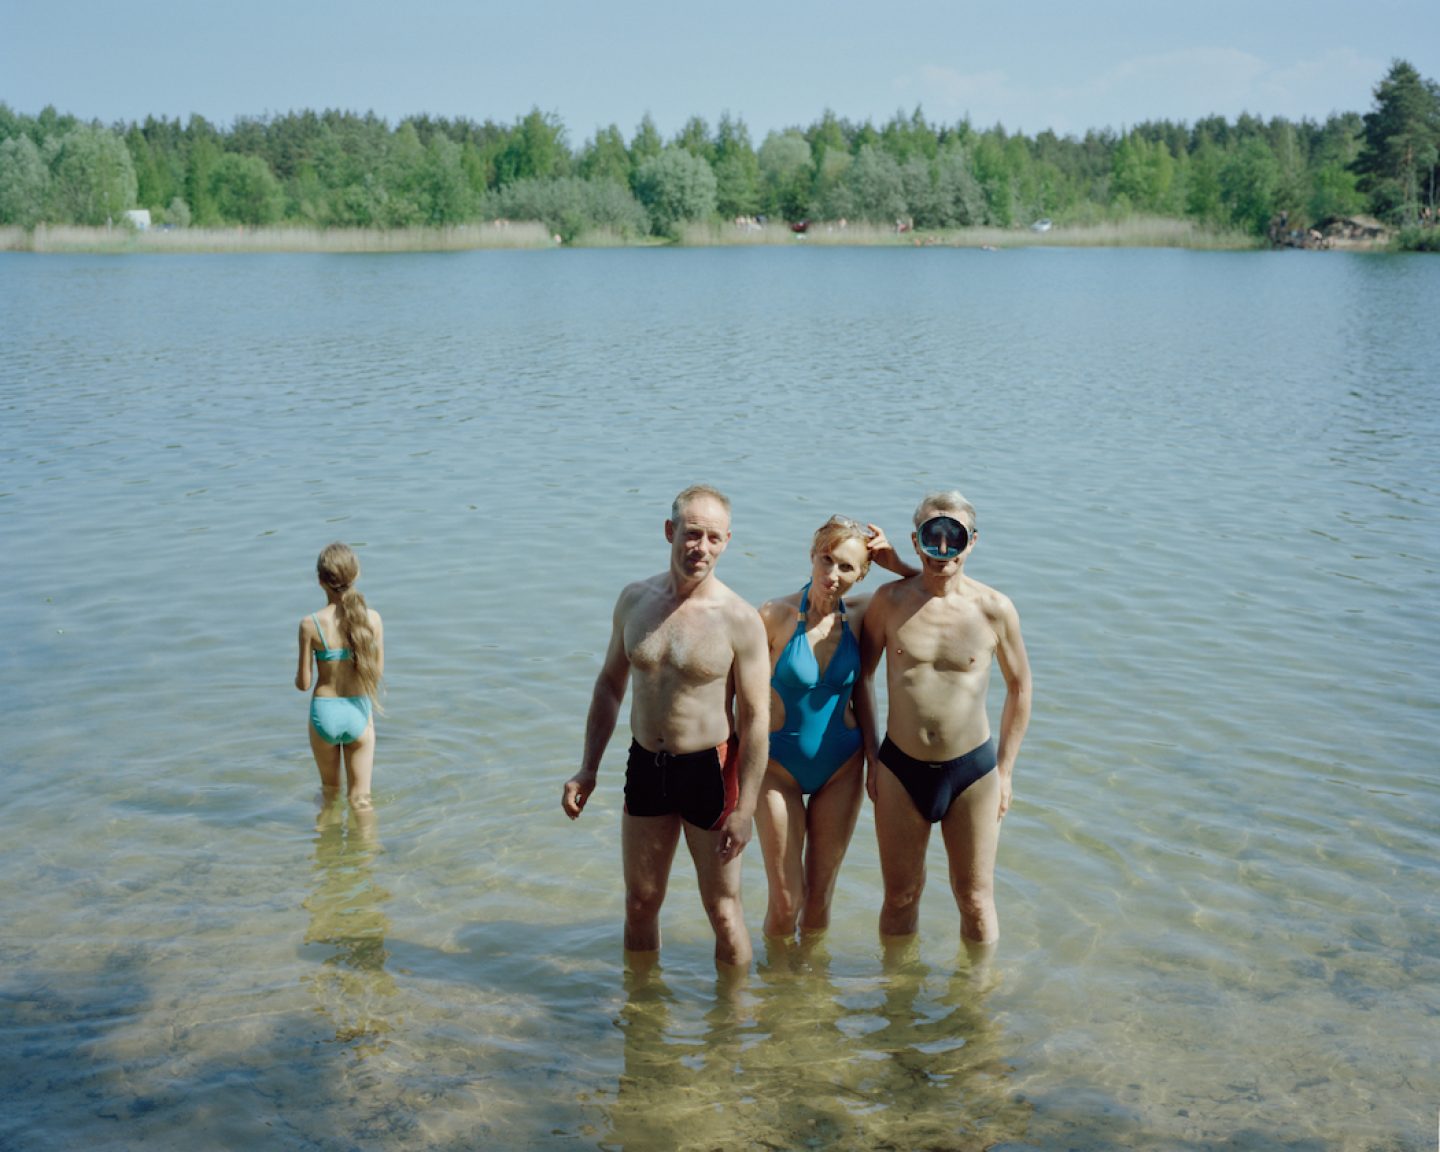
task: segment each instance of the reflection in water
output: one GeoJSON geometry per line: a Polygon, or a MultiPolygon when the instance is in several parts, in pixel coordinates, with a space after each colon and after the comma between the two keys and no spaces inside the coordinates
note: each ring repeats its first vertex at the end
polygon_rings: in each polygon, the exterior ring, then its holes
{"type": "Polygon", "coordinates": [[[866,1016],[863,1006],[856,1021],[880,1019],[884,1023],[862,1035],[870,1059],[852,1062],[849,1072],[858,1077],[857,1090],[874,1102],[871,1135],[902,1147],[952,1148],[985,1147],[1025,1136],[1031,1108],[1015,1097],[1009,1081],[1013,1070],[1005,1057],[1003,1035],[985,1003],[1000,981],[991,953],[964,950],[947,971],[934,971],[921,960],[917,937],[887,949],[882,1000],[866,1016]]]}
{"type": "Polygon", "coordinates": [[[623,1067],[610,1119],[614,1144],[620,1148],[681,1147],[680,1130],[685,1120],[675,1114],[677,1102],[684,1097],[684,1086],[693,1076],[684,1064],[679,1041],[673,1047],[667,1038],[675,999],[657,964],[649,968],[627,968],[625,975],[627,997],[617,1021],[624,1034],[623,1067]]]}
{"type": "Polygon", "coordinates": [[[317,818],[314,859],[316,887],[303,904],[311,916],[305,939],[308,953],[324,945],[329,951],[319,958],[320,970],[309,979],[321,1009],[336,1023],[336,1041],[360,1043],[359,1053],[382,1046],[379,1039],[392,1029],[382,1013],[383,999],[394,993],[394,980],[384,968],[388,955],[384,944],[390,925],[382,907],[390,895],[376,884],[371,870],[380,849],[377,837],[377,815],[374,810],[356,811],[342,799],[325,805],[317,818]]]}
{"type": "Polygon", "coordinates": [[[752,1147],[850,1149],[897,1148],[978,1148],[1023,1138],[1030,1122],[1030,1106],[1015,1099],[1000,1032],[984,1005],[995,974],[962,955],[949,974],[935,973],[920,961],[917,946],[889,954],[882,975],[835,976],[822,939],[796,945],[771,943],[753,985],[717,982],[714,996],[699,1003],[673,991],[657,968],[627,974],[627,998],[617,1023],[624,1033],[624,1067],[609,1119],[608,1149],[752,1147]]]}

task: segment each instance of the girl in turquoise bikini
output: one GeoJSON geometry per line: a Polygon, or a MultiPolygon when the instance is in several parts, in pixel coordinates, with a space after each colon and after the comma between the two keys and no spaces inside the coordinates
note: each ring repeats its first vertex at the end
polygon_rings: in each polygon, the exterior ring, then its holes
{"type": "Polygon", "coordinates": [[[327,801],[339,794],[342,764],[348,777],[347,796],[354,809],[369,809],[375,738],[373,715],[384,663],[382,620],[354,587],[360,573],[359,561],[350,547],[337,541],[324,548],[316,562],[317,578],[328,599],[325,607],[301,619],[299,626],[299,662],[294,684],[299,691],[311,690],[313,658],[314,692],[311,703],[309,737],[327,801]]]}

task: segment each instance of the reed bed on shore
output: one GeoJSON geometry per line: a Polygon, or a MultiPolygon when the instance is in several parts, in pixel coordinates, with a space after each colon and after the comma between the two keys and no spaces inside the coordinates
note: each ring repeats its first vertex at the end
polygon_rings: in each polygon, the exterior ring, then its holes
{"type": "Polygon", "coordinates": [[[802,235],[783,223],[753,224],[713,223],[688,225],[682,229],[678,243],[687,246],[753,246],[802,244],[838,246],[940,246],[986,248],[1055,247],[1167,247],[1219,250],[1250,249],[1257,245],[1256,239],[1239,231],[1213,229],[1185,220],[1134,216],[1125,220],[1052,227],[1045,231],[984,227],[898,232],[895,228],[861,223],[813,222],[802,235]]]}
{"type": "MultiPolygon", "coordinates": [[[[72,226],[0,227],[0,251],[120,253],[228,253],[261,252],[363,253],[461,251],[480,249],[534,249],[555,247],[558,240],[544,224],[531,222],[491,222],[443,228],[372,229],[322,228],[216,228],[156,229],[140,232],[126,227],[102,228],[72,226]]],[[[687,247],[810,245],[832,246],[955,247],[998,249],[1033,247],[1164,247],[1216,250],[1250,249],[1260,242],[1244,233],[1210,228],[1185,220],[1134,216],[1125,220],[1054,226],[1046,231],[984,227],[916,232],[863,223],[814,222],[801,234],[781,222],[741,224],[712,222],[683,225],[674,242],[687,247]]],[[[570,246],[594,248],[669,244],[664,238],[627,236],[605,228],[581,233],[570,246]]]]}
{"type": "Polygon", "coordinates": [[[172,252],[197,253],[268,252],[357,253],[422,252],[554,247],[555,239],[543,224],[528,222],[498,222],[439,228],[373,229],[311,228],[203,228],[134,230],[126,227],[37,226],[32,232],[16,228],[0,229],[0,250],[41,252],[156,253],[172,252]]]}
{"type": "Polygon", "coordinates": [[[721,246],[771,246],[798,243],[849,246],[909,246],[910,235],[898,235],[894,228],[862,223],[813,222],[804,233],[797,233],[787,224],[781,222],[755,223],[707,222],[682,225],[677,240],[680,245],[696,247],[721,246]]]}
{"type": "Polygon", "coordinates": [[[584,248],[593,248],[652,247],[665,245],[667,241],[663,237],[647,236],[637,236],[608,228],[596,228],[582,231],[566,244],[567,247],[584,248]]]}
{"type": "Polygon", "coordinates": [[[1070,247],[1166,247],[1218,250],[1253,249],[1263,242],[1258,238],[1234,229],[1219,229],[1188,220],[1161,217],[1133,216],[1121,220],[1069,225],[1056,225],[1043,232],[1035,232],[1028,228],[1017,231],[988,229],[966,230],[965,236],[975,235],[981,242],[1006,247],[1041,246],[1070,247]]]}

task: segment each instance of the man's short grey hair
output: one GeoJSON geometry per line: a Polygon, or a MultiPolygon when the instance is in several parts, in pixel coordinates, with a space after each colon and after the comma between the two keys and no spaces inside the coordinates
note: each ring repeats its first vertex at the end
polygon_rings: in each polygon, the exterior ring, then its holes
{"type": "Polygon", "coordinates": [[[732,515],[731,503],[728,497],[712,486],[704,484],[696,484],[688,487],[679,493],[672,502],[671,517],[672,522],[678,522],[689,503],[698,498],[706,497],[716,500],[725,510],[727,517],[732,515]]]}
{"type": "Polygon", "coordinates": [[[916,529],[929,517],[926,513],[962,513],[968,527],[972,531],[977,527],[975,508],[957,489],[933,491],[925,495],[915,510],[913,521],[916,529]]]}

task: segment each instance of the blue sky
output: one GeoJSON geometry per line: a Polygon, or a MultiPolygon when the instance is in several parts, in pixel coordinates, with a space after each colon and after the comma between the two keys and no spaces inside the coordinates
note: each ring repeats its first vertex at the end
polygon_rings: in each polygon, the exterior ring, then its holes
{"type": "Polygon", "coordinates": [[[1440,80],[1440,22],[1434,0],[1369,0],[1368,4],[1283,0],[1093,0],[1089,3],[913,0],[847,0],[689,5],[673,0],[522,0],[503,4],[442,0],[248,0],[237,4],[176,0],[0,0],[0,101],[31,115],[45,106],[106,122],[197,113],[224,127],[238,118],[299,109],[373,111],[392,122],[417,113],[511,123],[534,107],[561,116],[573,147],[612,122],[629,138],[647,111],[667,138],[694,114],[714,125],[724,111],[745,121],[757,146],[769,130],[810,124],[828,107],[844,118],[882,122],[919,104],[930,122],[998,123],[1031,136],[1048,127],[1064,135],[1158,119],[1192,122],[1208,114],[1323,119],[1333,111],[1368,111],[1374,87],[1396,56],[1408,59],[1427,78],[1440,80]]]}

